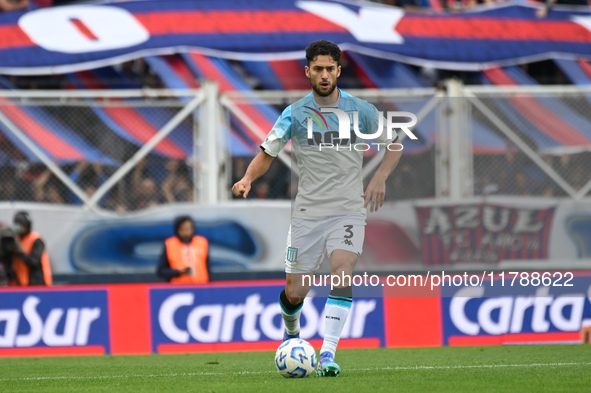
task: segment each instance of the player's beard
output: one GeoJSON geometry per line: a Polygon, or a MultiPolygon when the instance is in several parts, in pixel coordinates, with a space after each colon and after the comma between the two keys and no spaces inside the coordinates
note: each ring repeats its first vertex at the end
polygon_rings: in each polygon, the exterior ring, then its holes
{"type": "Polygon", "coordinates": [[[319,86],[321,82],[316,83],[318,84],[313,84],[311,83],[313,89],[316,94],[322,97],[326,97],[331,95],[334,91],[336,88],[336,83],[331,84],[331,86],[328,91],[324,92],[319,89],[319,86]]]}

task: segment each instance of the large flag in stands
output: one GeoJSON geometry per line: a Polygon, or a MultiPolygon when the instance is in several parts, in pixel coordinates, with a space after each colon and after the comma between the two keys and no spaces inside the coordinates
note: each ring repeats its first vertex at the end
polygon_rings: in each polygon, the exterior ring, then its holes
{"type": "Polygon", "coordinates": [[[536,5],[503,5],[477,8],[470,12],[450,14],[412,14],[398,8],[367,2],[263,0],[168,1],[127,2],[104,5],[73,5],[47,8],[26,12],[0,13],[0,74],[39,74],[72,72],[117,63],[137,57],[191,51],[198,51],[206,55],[244,60],[269,60],[303,58],[303,47],[314,40],[323,38],[336,42],[346,50],[408,63],[444,68],[476,70],[550,58],[591,58],[591,8],[557,8],[541,19],[535,16],[536,5]]]}

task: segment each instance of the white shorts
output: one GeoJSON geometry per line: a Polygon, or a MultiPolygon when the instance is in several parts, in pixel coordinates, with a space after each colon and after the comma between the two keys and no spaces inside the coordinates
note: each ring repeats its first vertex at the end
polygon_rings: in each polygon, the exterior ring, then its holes
{"type": "Polygon", "coordinates": [[[293,218],[288,232],[285,262],[285,273],[309,273],[318,270],[326,253],[329,257],[335,249],[353,252],[360,257],[362,250],[365,232],[365,218],[359,214],[330,217],[317,220],[312,220],[293,218]]]}

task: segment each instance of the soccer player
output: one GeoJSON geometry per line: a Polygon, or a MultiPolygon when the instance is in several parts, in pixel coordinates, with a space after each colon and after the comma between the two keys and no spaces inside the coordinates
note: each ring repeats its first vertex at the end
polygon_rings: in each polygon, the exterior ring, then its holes
{"type": "Polygon", "coordinates": [[[340,59],[342,50],[335,44],[324,39],[311,43],[306,49],[307,64],[305,74],[310,80],[312,92],[284,110],[261,146],[261,150],[250,164],[243,178],[232,186],[234,195],[246,198],[251,188],[251,183],[266,172],[274,158],[291,138],[299,170],[298,191],[293,208],[285,258],[286,286],[279,296],[285,326],[284,339],[299,338],[301,308],[311,285],[311,275],[320,267],[326,251],[330,259],[331,276],[349,277],[332,288],[326,304],[325,333],[317,372],[318,376],[339,376],[341,369],[334,359],[337,345],[352,304],[351,275],[361,254],[365,231],[366,208],[371,203],[370,212],[377,211],[383,204],[385,193],[385,182],[400,160],[402,148],[388,148],[398,139],[387,141],[385,132],[371,140],[356,138],[352,124],[349,138],[339,139],[339,120],[337,114],[322,112],[320,108],[337,108],[347,113],[352,120],[357,116],[358,130],[364,134],[378,134],[380,115],[374,106],[337,88],[337,80],[341,72],[340,59]],[[378,142],[385,152],[382,162],[364,193],[362,179],[363,146],[378,142]],[[308,138],[308,121],[312,121],[312,138],[308,138]],[[360,147],[354,144],[364,142],[360,147]]]}

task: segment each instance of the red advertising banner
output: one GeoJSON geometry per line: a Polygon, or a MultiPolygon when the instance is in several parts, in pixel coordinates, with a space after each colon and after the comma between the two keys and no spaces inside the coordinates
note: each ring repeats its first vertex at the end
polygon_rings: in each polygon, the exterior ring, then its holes
{"type": "MultiPolygon", "coordinates": [[[[277,296],[284,284],[282,280],[260,280],[180,286],[161,284],[147,284],[55,287],[43,289],[0,289],[0,356],[36,356],[213,352],[274,350],[282,340],[283,324],[277,296]]],[[[533,343],[578,342],[581,327],[591,323],[591,272],[515,272],[460,274],[430,272],[430,275],[415,275],[413,280],[394,279],[394,275],[381,278],[379,296],[355,298],[348,320],[343,329],[339,348],[412,347],[470,345],[497,345],[511,343],[533,343]],[[421,282],[425,284],[401,287],[402,282],[421,282]],[[482,277],[484,282],[471,280],[482,277]]],[[[301,336],[318,349],[321,345],[324,333],[324,297],[307,298],[303,308],[301,336]]]]}
{"type": "Polygon", "coordinates": [[[529,259],[544,259],[548,257],[549,235],[555,208],[538,209],[490,204],[469,204],[441,206],[415,207],[419,225],[423,263],[427,265],[445,265],[463,263],[496,263],[502,260],[529,259]]]}

